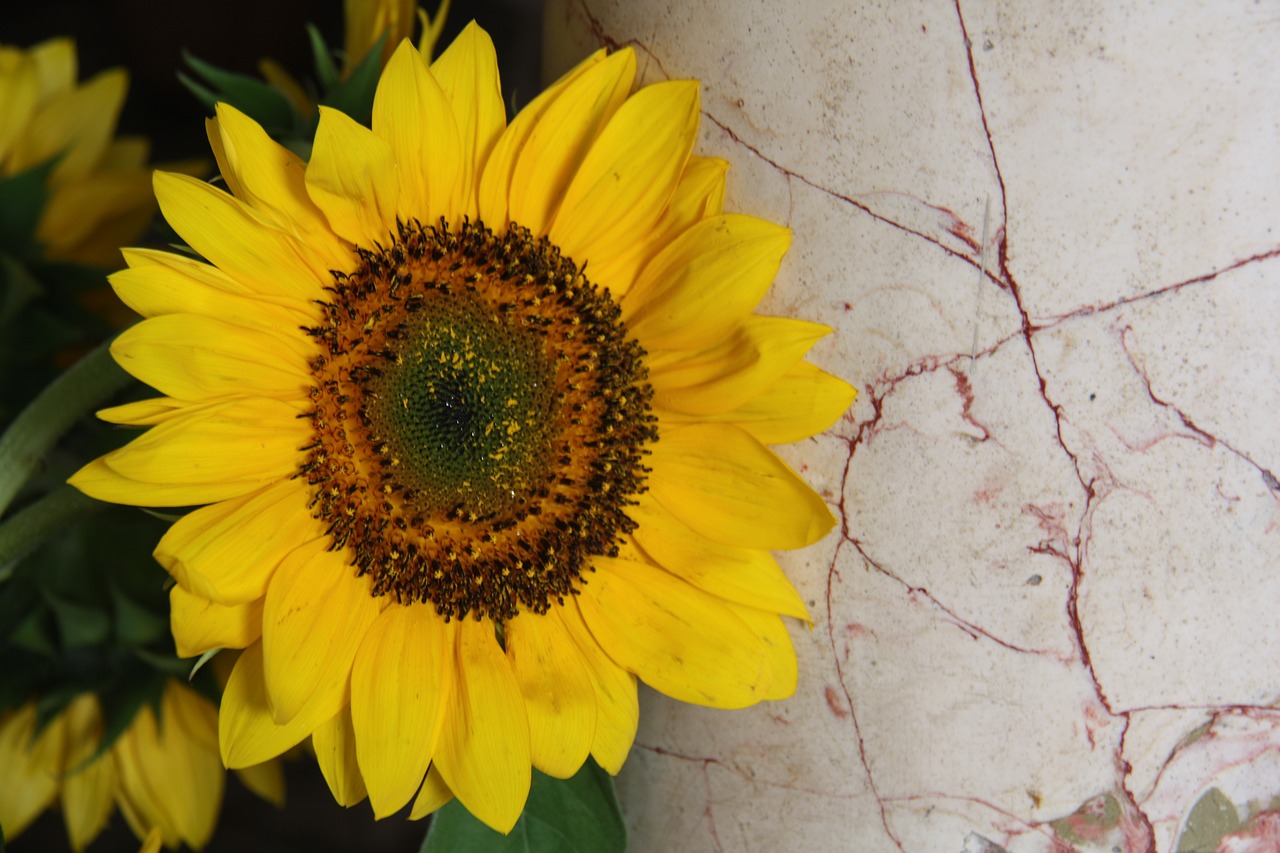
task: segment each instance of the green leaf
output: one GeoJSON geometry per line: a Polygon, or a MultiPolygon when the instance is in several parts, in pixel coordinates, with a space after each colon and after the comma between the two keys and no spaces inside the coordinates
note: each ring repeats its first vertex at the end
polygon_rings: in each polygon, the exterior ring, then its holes
{"type": "Polygon", "coordinates": [[[590,760],[569,780],[558,780],[534,770],[529,798],[522,814],[510,834],[504,836],[478,821],[455,799],[443,807],[435,816],[420,853],[622,853],[626,848],[626,832],[611,776],[590,760]]]}
{"type": "Polygon", "coordinates": [[[148,649],[140,648],[134,650],[135,656],[158,672],[175,679],[193,679],[196,674],[188,660],[175,657],[171,652],[155,652],[148,649]]]}
{"type": "Polygon", "coordinates": [[[313,24],[307,24],[306,28],[312,52],[317,79],[322,91],[327,91],[335,86],[340,78],[340,74],[334,62],[332,53],[319,30],[313,24]]]}
{"type": "Polygon", "coordinates": [[[103,740],[93,758],[97,758],[108,750],[130,725],[144,703],[150,703],[157,714],[164,683],[163,677],[141,665],[123,673],[110,688],[99,693],[99,700],[103,710],[104,726],[103,740]]]}
{"type": "Polygon", "coordinates": [[[368,53],[346,81],[326,92],[320,103],[342,111],[354,120],[367,127],[371,126],[372,107],[374,96],[381,71],[380,59],[388,34],[384,33],[377,43],[368,53]]]}
{"type": "Polygon", "coordinates": [[[117,641],[124,646],[145,646],[163,637],[167,632],[169,625],[168,619],[134,600],[112,585],[111,592],[114,608],[117,641]]]}
{"type": "Polygon", "coordinates": [[[41,253],[39,245],[35,240],[35,231],[48,197],[47,182],[58,158],[54,158],[49,161],[14,175],[0,179],[0,246],[26,259],[38,258],[41,253]]]}
{"type": "Polygon", "coordinates": [[[223,70],[184,51],[183,61],[208,82],[208,87],[181,73],[177,77],[211,110],[218,101],[227,102],[258,122],[268,133],[275,135],[293,129],[297,122],[296,114],[290,101],[284,94],[264,81],[245,75],[223,70]]]}
{"type": "Polygon", "coordinates": [[[0,584],[0,644],[7,644],[19,626],[21,621],[30,614],[38,601],[38,594],[35,586],[29,580],[9,578],[0,584]]]}
{"type": "Polygon", "coordinates": [[[57,622],[61,644],[64,649],[83,648],[100,644],[106,641],[110,635],[111,623],[109,615],[98,607],[79,603],[55,596],[46,592],[45,599],[53,613],[57,622]]]}
{"type": "Polygon", "coordinates": [[[223,649],[212,649],[202,654],[191,668],[188,677],[189,682],[194,680],[198,673],[202,670],[205,665],[220,653],[223,649]]]}
{"type": "Polygon", "coordinates": [[[45,608],[36,608],[23,618],[11,635],[8,641],[16,647],[52,658],[58,657],[59,653],[56,640],[56,632],[52,617],[45,608]]]}
{"type": "Polygon", "coordinates": [[[36,704],[37,712],[37,719],[35,733],[36,737],[65,710],[84,690],[80,686],[73,684],[63,684],[48,690],[38,697],[36,704]]]}

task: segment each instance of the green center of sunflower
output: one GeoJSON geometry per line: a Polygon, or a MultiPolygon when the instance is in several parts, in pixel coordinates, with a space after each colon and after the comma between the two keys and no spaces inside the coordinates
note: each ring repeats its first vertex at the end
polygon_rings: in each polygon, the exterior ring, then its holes
{"type": "Polygon", "coordinates": [[[373,594],[431,603],[445,617],[486,616],[503,621],[523,609],[542,612],[576,590],[594,555],[616,555],[622,536],[635,528],[624,510],[644,487],[644,445],[656,439],[642,349],[626,334],[617,305],[551,244],[514,225],[499,236],[478,223],[423,228],[417,222],[402,226],[388,247],[361,251],[357,270],[336,275],[321,325],[307,330],[323,350],[311,363],[314,437],[299,473],[313,486],[313,513],[326,523],[335,549],[345,549],[361,574],[371,574],[373,594]]]}
{"type": "Polygon", "coordinates": [[[424,299],[424,308],[410,325],[395,364],[386,366],[383,376],[373,384],[369,411],[374,433],[386,436],[392,454],[401,461],[400,479],[419,494],[421,503],[443,510],[459,505],[480,516],[500,511],[514,493],[526,493],[545,477],[555,413],[553,364],[548,360],[543,337],[493,313],[475,294],[462,293],[448,298],[435,293],[424,299]]]}

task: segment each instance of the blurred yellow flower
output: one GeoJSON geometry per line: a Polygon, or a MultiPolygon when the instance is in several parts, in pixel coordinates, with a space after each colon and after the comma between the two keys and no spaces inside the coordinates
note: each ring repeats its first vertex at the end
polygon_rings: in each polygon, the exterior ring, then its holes
{"type": "Polygon", "coordinates": [[[35,233],[49,258],[112,268],[120,265],[119,246],[135,241],[143,232],[154,210],[146,139],[136,137],[115,138],[115,129],[127,87],[127,73],[120,68],[103,72],[82,84],[77,83],[77,56],[72,40],[59,37],[26,50],[0,45],[0,179],[12,176],[57,159],[47,181],[48,198],[35,233]]]}
{"type": "MultiPolygon", "coordinates": [[[[179,681],[169,680],[163,689],[158,716],[144,703],[130,725],[106,751],[98,755],[104,732],[103,712],[95,693],[83,693],[36,735],[37,711],[34,701],[0,716],[0,764],[5,778],[0,787],[0,823],[9,841],[20,833],[41,813],[59,798],[71,848],[80,852],[104,830],[116,806],[139,840],[154,832],[172,849],[182,842],[198,850],[208,841],[220,810],[225,774],[218,752],[217,715],[214,704],[179,681]]],[[[277,764],[251,768],[240,776],[249,788],[276,805],[283,803],[283,777],[277,764]]]]}
{"type": "Polygon", "coordinates": [[[383,33],[387,33],[380,65],[384,66],[400,42],[411,37],[416,23],[421,20],[422,32],[417,47],[424,56],[431,57],[449,11],[450,0],[442,0],[433,19],[413,0],[344,0],[345,32],[345,60],[344,73],[348,74],[376,44],[383,33]]]}

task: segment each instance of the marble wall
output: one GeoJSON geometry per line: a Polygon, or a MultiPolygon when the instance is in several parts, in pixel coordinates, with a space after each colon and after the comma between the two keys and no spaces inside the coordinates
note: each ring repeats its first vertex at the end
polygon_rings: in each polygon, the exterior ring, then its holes
{"type": "Polygon", "coordinates": [[[811,359],[860,387],[856,406],[824,436],[780,450],[827,498],[842,523],[822,544],[781,558],[816,619],[813,629],[792,625],[801,674],[795,698],[739,712],[705,711],[645,693],[638,744],[619,782],[635,851],[1163,852],[1280,850],[1280,432],[1280,6],[1273,3],[949,2],[554,0],[546,12],[549,74],[602,45],[634,45],[644,80],[697,77],[703,81],[701,152],[729,159],[729,207],[788,224],[796,240],[763,310],[831,324],[811,359]]]}

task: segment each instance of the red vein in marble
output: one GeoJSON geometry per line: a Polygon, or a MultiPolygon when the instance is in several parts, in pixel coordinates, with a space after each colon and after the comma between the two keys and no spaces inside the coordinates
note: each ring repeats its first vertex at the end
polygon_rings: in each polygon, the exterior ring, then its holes
{"type": "MultiPolygon", "coordinates": [[[[704,110],[701,114],[715,125],[738,146],[746,150],[789,179],[793,179],[815,190],[856,208],[877,221],[918,238],[976,269],[980,268],[980,261],[948,246],[932,236],[877,212],[864,202],[853,197],[824,186],[769,157],[758,148],[741,138],[734,130],[711,113],[704,110]]],[[[1008,285],[990,270],[982,269],[984,276],[1003,289],[1008,285]]],[[[943,211],[955,222],[960,222],[953,212],[922,201],[920,203],[934,210],[943,211]]],[[[968,245],[971,241],[950,228],[948,232],[968,245]]]]}
{"type": "Polygon", "coordinates": [[[1068,446],[1063,435],[1064,412],[1061,404],[1054,402],[1048,391],[1047,382],[1039,363],[1033,338],[1037,330],[1030,319],[1018,283],[1009,266],[1009,247],[1007,193],[998,156],[988,121],[970,38],[959,0],[954,0],[957,21],[964,40],[966,58],[976,101],[993,167],[1000,190],[1002,217],[997,256],[1001,280],[1006,282],[1021,319],[1023,334],[1039,387],[1041,397],[1054,416],[1058,444],[1072,462],[1085,495],[1085,503],[1078,530],[1070,549],[1063,548],[1059,554],[1071,571],[1067,603],[1068,622],[1075,638],[1081,664],[1088,675],[1097,699],[1108,712],[1122,721],[1122,727],[1114,759],[1118,773],[1118,786],[1128,801],[1125,805],[1138,815],[1148,848],[1154,849],[1155,835],[1150,819],[1137,804],[1137,799],[1129,788],[1130,764],[1123,756],[1122,746],[1130,724],[1128,712],[1115,713],[1108,701],[1094,668],[1079,612],[1079,593],[1083,576],[1084,556],[1087,552],[1091,522],[1099,497],[1094,478],[1085,478],[1078,456],[1068,446]]]}
{"type": "Polygon", "coordinates": [[[1131,326],[1126,325],[1121,334],[1121,345],[1131,366],[1143,381],[1147,394],[1153,403],[1178,417],[1182,424],[1209,448],[1220,446],[1258,471],[1268,487],[1275,491],[1280,485],[1275,474],[1256,461],[1246,452],[1240,450],[1221,438],[1215,436],[1198,426],[1188,414],[1171,402],[1157,396],[1151,379],[1145,366],[1130,348],[1130,338],[1136,334],[1131,326]]]}
{"type": "Polygon", "coordinates": [[[710,834],[716,846],[717,851],[725,850],[718,836],[713,810],[713,801],[709,771],[710,766],[724,766],[724,763],[717,758],[684,754],[658,746],[647,746],[636,743],[636,747],[661,756],[701,765],[702,776],[706,799],[706,804],[703,813],[710,834]]]}
{"type": "Polygon", "coordinates": [[[1224,274],[1258,263],[1280,258],[1280,246],[1242,258],[1210,271],[1172,284],[1159,287],[1152,290],[1106,302],[1098,305],[1081,307],[1063,315],[1057,315],[1039,320],[1037,328],[1043,329],[1053,327],[1063,322],[1113,311],[1131,304],[1176,293],[1188,287],[1212,282],[1224,274]]]}
{"type": "MultiPolygon", "coordinates": [[[[876,778],[871,768],[866,745],[853,696],[844,672],[844,658],[836,652],[836,640],[833,627],[835,623],[832,612],[833,592],[832,588],[835,583],[842,580],[839,570],[840,554],[846,543],[858,547],[850,531],[848,523],[849,515],[846,505],[846,490],[842,487],[838,503],[841,533],[841,540],[838,544],[828,569],[825,602],[827,607],[826,626],[838,683],[843,694],[849,722],[853,730],[860,762],[862,766],[867,786],[876,802],[884,832],[900,851],[906,852],[902,842],[890,824],[886,802],[878,788],[876,778]]],[[[847,454],[840,482],[847,484],[855,451],[862,434],[860,429],[859,435],[847,442],[847,454]]],[[[875,421],[882,415],[882,403],[873,402],[876,408],[875,421]]]]}

